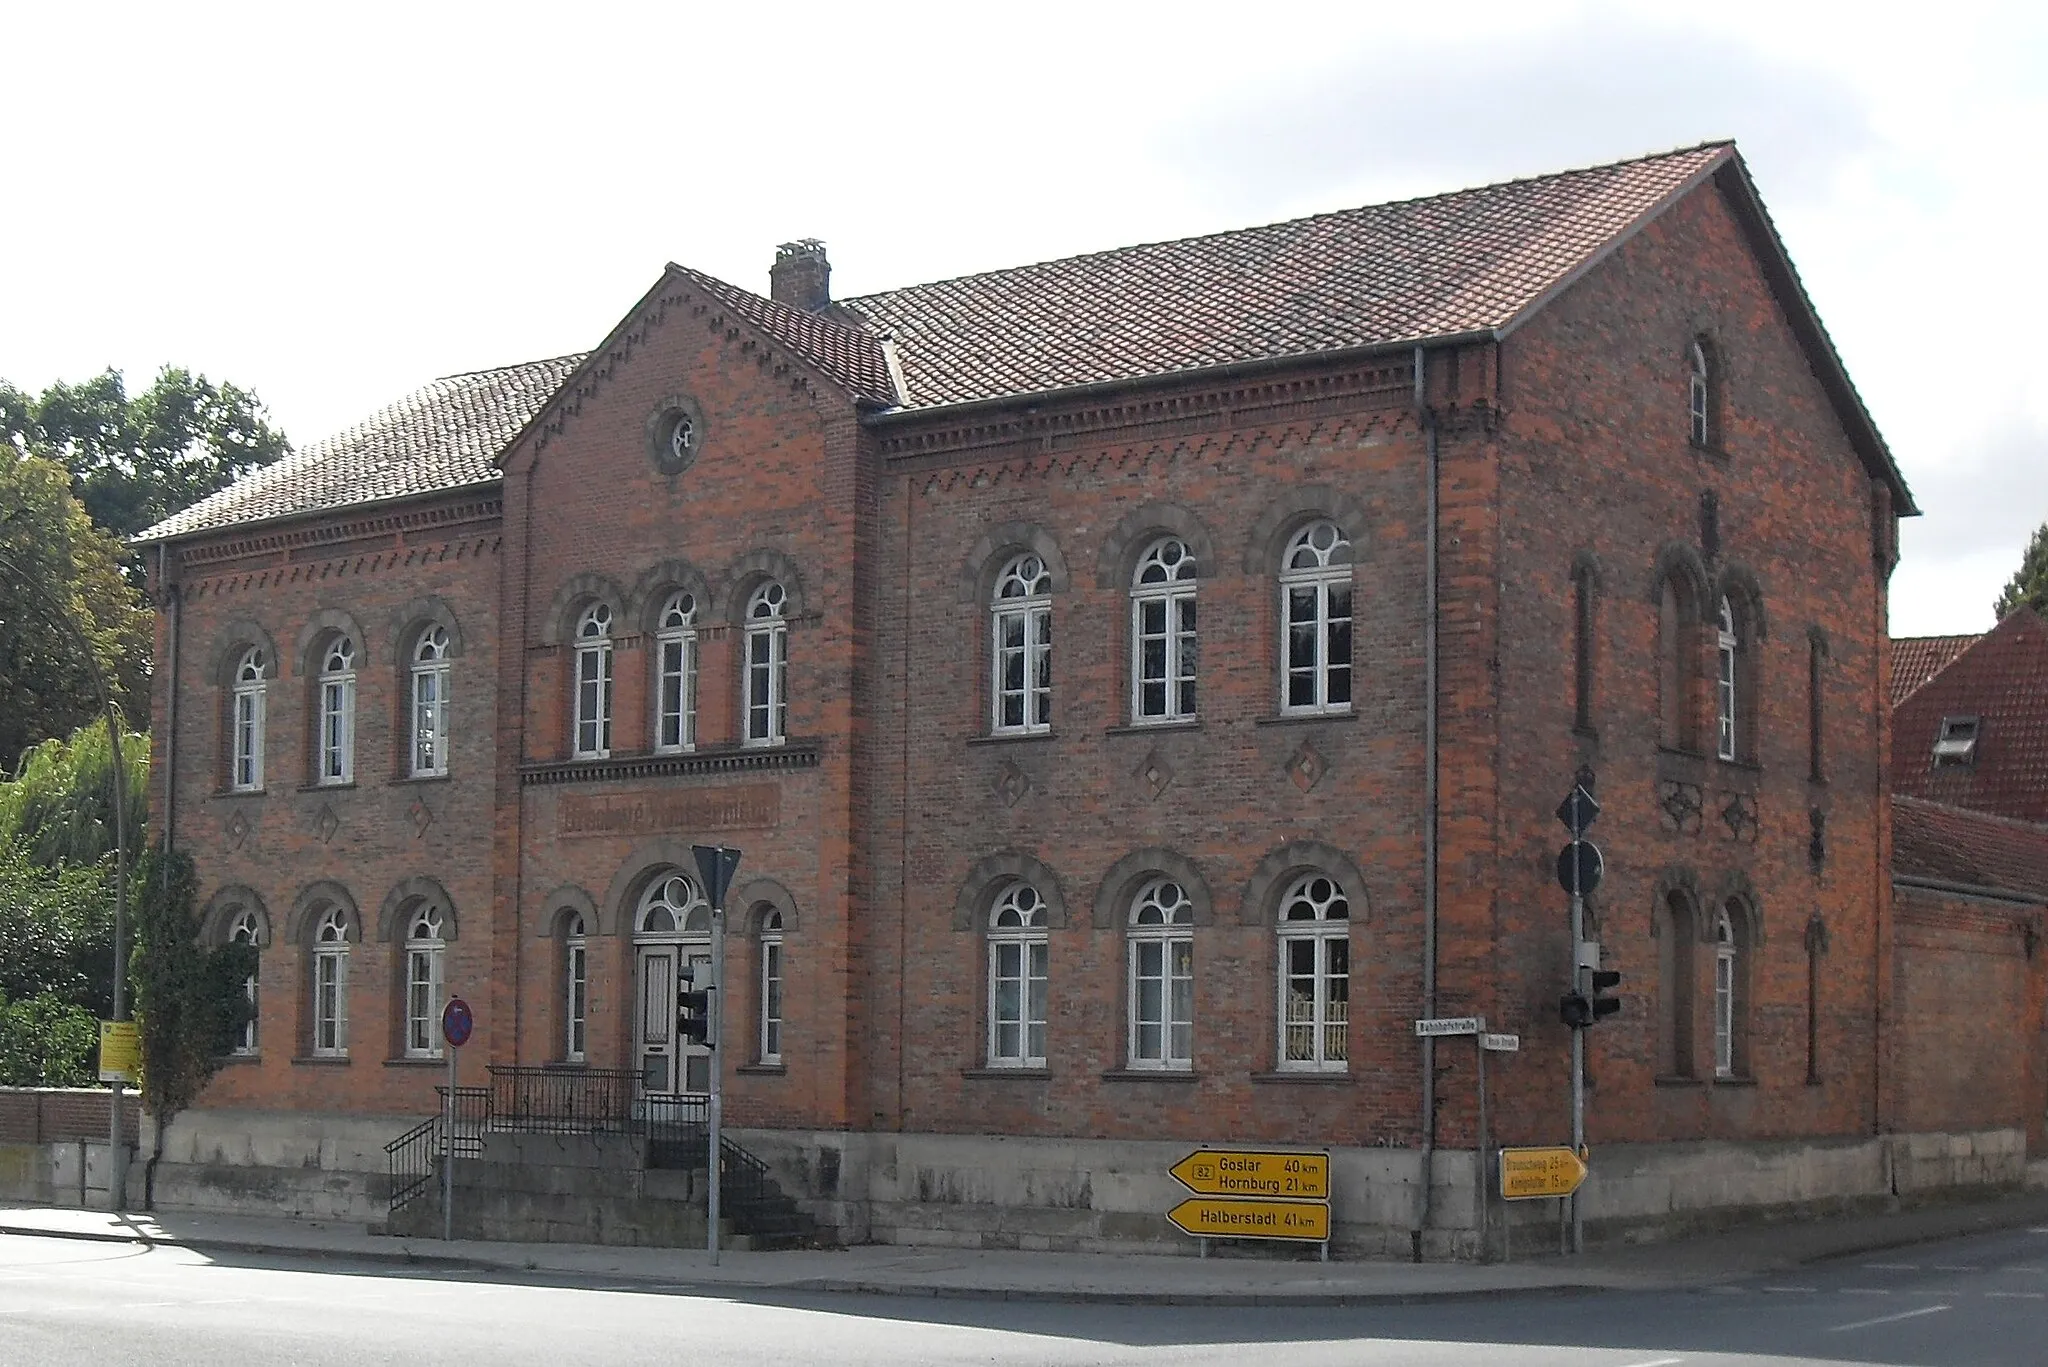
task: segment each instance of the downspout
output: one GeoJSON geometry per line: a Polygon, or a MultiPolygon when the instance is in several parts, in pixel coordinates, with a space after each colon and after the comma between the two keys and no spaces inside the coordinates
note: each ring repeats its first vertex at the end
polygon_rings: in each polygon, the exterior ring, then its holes
{"type": "MultiPolygon", "coordinates": [[[[510,931],[512,942],[512,1062],[516,1067],[523,1057],[523,982],[524,937],[522,933],[524,858],[524,798],[517,771],[526,753],[531,665],[529,656],[534,492],[538,460],[530,460],[525,471],[520,546],[520,589],[517,636],[510,639],[517,670],[519,707],[516,749],[509,759],[513,772],[509,786],[513,832],[510,931]]],[[[501,596],[499,650],[506,649],[505,617],[501,596]]],[[[501,563],[499,580],[502,586],[504,574],[501,563]]]]}
{"type": "Polygon", "coordinates": [[[165,734],[162,738],[162,763],[165,779],[163,845],[167,853],[175,848],[176,780],[175,750],[177,734],[179,683],[179,635],[182,599],[177,587],[169,583],[167,577],[167,542],[159,542],[158,583],[162,586],[168,610],[165,674],[169,682],[166,697],[165,734]]]}
{"type": "MultiPolygon", "coordinates": [[[[1414,404],[1424,437],[1427,469],[1425,534],[1424,741],[1425,757],[1422,1000],[1422,1017],[1435,1018],[1437,997],[1438,810],[1439,803],[1438,708],[1439,451],[1436,418],[1427,402],[1426,351],[1419,344],[1414,351],[1414,404]]],[[[1421,1044],[1422,1149],[1419,1212],[1411,1240],[1413,1261],[1422,1261],[1424,1233],[1431,1221],[1436,1122],[1435,1038],[1423,1037],[1421,1044]]]]}

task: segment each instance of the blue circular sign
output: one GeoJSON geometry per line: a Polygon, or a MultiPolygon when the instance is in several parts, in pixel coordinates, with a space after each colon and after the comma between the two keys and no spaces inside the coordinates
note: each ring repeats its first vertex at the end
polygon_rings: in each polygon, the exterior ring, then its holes
{"type": "Polygon", "coordinates": [[[471,1036],[474,1026],[473,1014],[468,1004],[461,997],[452,997],[445,1006],[442,1016],[441,1025],[445,1040],[454,1047],[465,1045],[471,1036]]]}

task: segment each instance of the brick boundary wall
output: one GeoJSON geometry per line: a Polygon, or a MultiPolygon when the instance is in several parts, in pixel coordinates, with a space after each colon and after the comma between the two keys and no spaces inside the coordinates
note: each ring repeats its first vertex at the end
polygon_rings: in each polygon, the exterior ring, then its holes
{"type": "MultiPolygon", "coordinates": [[[[39,1143],[105,1140],[109,1132],[109,1091],[98,1089],[0,1088],[0,1143],[39,1143]]],[[[131,1145],[139,1142],[139,1102],[131,1095],[124,1101],[124,1137],[131,1145]]]]}

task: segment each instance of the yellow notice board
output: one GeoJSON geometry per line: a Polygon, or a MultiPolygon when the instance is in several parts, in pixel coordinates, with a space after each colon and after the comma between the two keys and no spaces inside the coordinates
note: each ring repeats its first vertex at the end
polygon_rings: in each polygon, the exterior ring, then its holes
{"type": "Polygon", "coordinates": [[[1329,1205],[1325,1202],[1193,1197],[1183,1201],[1168,1213],[1168,1219],[1187,1234],[1208,1237],[1245,1237],[1323,1241],[1330,1239],[1329,1205]]]}
{"type": "Polygon", "coordinates": [[[141,1071],[141,1056],[138,1026],[134,1021],[114,1021],[100,1020],[99,1076],[101,1081],[135,1083],[141,1071]]]}

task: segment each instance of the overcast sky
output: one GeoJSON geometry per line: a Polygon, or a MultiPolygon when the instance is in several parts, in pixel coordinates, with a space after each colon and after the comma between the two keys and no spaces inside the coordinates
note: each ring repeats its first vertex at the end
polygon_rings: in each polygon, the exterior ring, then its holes
{"type": "Polygon", "coordinates": [[[0,375],[28,390],[118,367],[138,389],[167,361],[254,388],[295,442],[315,441],[435,376],[581,350],[595,344],[672,259],[761,291],[775,244],[804,235],[827,241],[840,295],[1576,166],[1733,135],[1926,516],[1908,524],[1892,602],[1896,634],[1981,630],[2032,529],[2048,518],[2048,396],[2036,326],[2048,313],[2047,223],[2048,23],[2037,4],[1802,4],[1797,0],[1717,0],[1717,4],[1157,5],[672,4],[181,4],[22,4],[9,12],[4,106],[12,192],[0,225],[0,375]]]}

